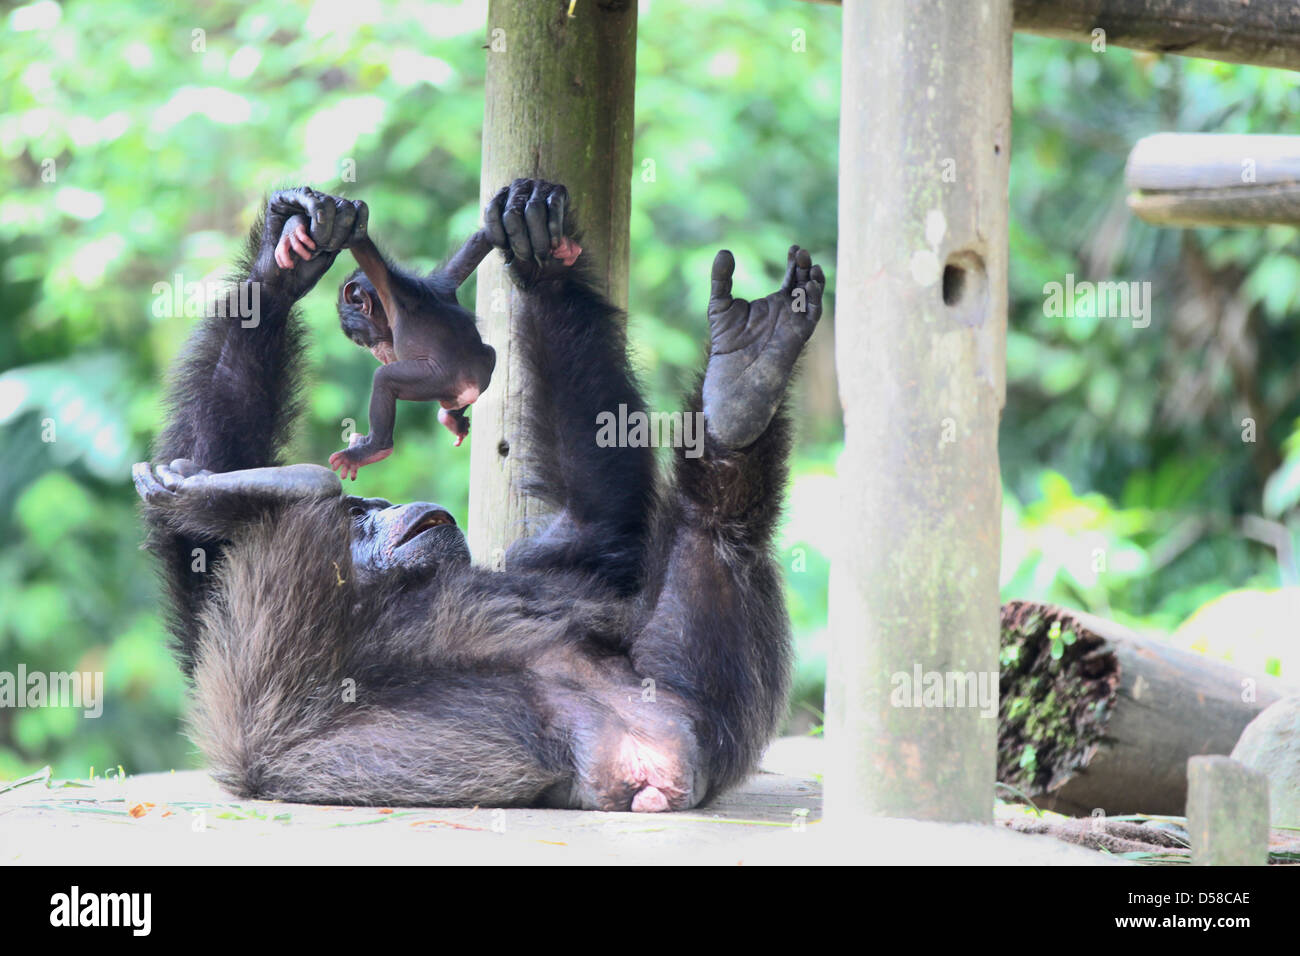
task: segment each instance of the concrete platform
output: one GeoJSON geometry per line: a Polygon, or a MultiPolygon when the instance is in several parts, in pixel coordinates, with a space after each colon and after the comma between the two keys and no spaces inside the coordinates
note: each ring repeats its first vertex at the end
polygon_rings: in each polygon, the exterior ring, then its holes
{"type": "Polygon", "coordinates": [[[821,756],[820,741],[792,737],[774,744],[759,775],[705,810],[678,814],[646,814],[486,808],[348,808],[239,800],[225,793],[201,771],[143,774],[119,780],[32,782],[0,793],[0,862],[12,865],[168,864],[174,865],[321,864],[858,864],[1032,864],[1105,865],[1114,859],[1048,838],[1022,835],[998,827],[877,819],[851,831],[822,823],[822,791],[814,768],[821,756]]]}

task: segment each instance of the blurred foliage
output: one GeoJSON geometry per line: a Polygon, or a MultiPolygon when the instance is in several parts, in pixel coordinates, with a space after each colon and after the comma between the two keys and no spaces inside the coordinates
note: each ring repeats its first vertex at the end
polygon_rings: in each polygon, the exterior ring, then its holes
{"type": "Polygon", "coordinates": [[[1284,585],[1297,583],[1293,544],[1300,489],[1300,340],[1289,329],[1300,298],[1300,262],[1294,228],[1174,230],[1141,224],[1126,208],[1123,172],[1128,150],[1141,137],[1158,131],[1296,134],[1300,92],[1292,73],[1111,49],[1095,54],[1088,45],[1017,37],[1015,44],[1008,396],[1000,437],[1004,495],[1003,596],[1054,601],[1114,618],[1151,632],[1169,632],[1230,589],[1241,588],[1240,614],[1212,614],[1175,639],[1199,650],[1251,645],[1250,631],[1270,632],[1269,653],[1242,652],[1260,669],[1300,678],[1300,651],[1284,585]],[[1083,314],[1063,318],[1044,314],[1045,284],[1075,280],[1150,282],[1151,326],[1134,329],[1130,320],[1083,314]]]}
{"type": "MultiPolygon", "coordinates": [[[[267,189],[302,181],[367,199],[376,236],[409,265],[430,267],[477,223],[486,7],[480,2],[117,3],[41,1],[8,10],[0,66],[0,281],[10,320],[0,325],[0,604],[0,670],[104,670],[108,701],[98,721],[62,709],[0,710],[0,779],[51,761],[60,775],[123,764],[133,772],[194,764],[179,727],[185,687],[167,653],[127,472],[159,428],[162,378],[193,320],[153,315],[154,283],[223,275],[267,189]]],[[[1009,395],[1002,436],[1006,497],[1004,593],[1053,600],[1168,631],[1229,589],[1273,590],[1291,572],[1241,524],[1251,514],[1285,537],[1300,491],[1300,412],[1296,339],[1285,332],[1300,291],[1293,229],[1161,231],[1134,222],[1123,206],[1122,163],[1133,140],[1156,129],[1292,132],[1300,97],[1289,74],[1016,38],[1009,395]],[[1071,272],[1080,278],[1129,278],[1153,283],[1155,315],[1148,330],[1110,319],[1045,317],[1042,286],[1071,272]],[[1220,309],[1194,306],[1240,300],[1250,309],[1249,337],[1227,343],[1220,309]],[[1256,446],[1242,444],[1240,419],[1262,407],[1256,446]]],[[[834,263],[840,37],[838,9],[784,0],[695,5],[683,0],[641,0],[632,216],[631,341],[655,406],[671,408],[701,360],[709,262],[720,245],[735,251],[743,293],[767,292],[791,240],[834,263]]],[[[833,474],[841,439],[828,314],[808,354],[797,410],[801,434],[780,554],[799,646],[797,715],[817,722],[824,674],[827,558],[839,536],[833,474]]],[[[363,420],[372,362],[337,333],[328,278],[304,309],[312,334],[312,389],[294,459],[321,461],[340,444],[343,418],[363,420]]],[[[357,493],[437,499],[463,515],[468,482],[466,450],[454,451],[427,406],[403,405],[400,448],[381,466],[362,471],[357,493]]]]}

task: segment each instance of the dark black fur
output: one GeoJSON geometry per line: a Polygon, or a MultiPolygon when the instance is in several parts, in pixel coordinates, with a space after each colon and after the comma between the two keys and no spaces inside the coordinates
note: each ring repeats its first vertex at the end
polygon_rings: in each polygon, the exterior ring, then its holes
{"type": "MultiPolygon", "coordinates": [[[[597,448],[594,429],[598,411],[644,407],[626,356],[620,316],[581,273],[580,265],[528,283],[517,340],[534,375],[527,406],[531,488],[558,510],[548,530],[509,549],[504,572],[487,571],[428,544],[441,558],[405,568],[370,560],[395,539],[382,529],[385,516],[403,512],[353,498],[294,502],[206,499],[145,507],[150,547],[159,555],[172,604],[171,626],[182,665],[195,682],[194,736],[219,781],[240,795],[317,802],[369,804],[541,804],[626,810],[649,778],[674,810],[699,804],[748,775],[784,714],[790,662],[789,624],[770,547],[785,480],[790,434],[783,412],[743,451],[721,448],[711,436],[696,460],[679,453],[669,488],[657,489],[651,448],[597,448]],[[207,551],[208,571],[191,571],[191,551],[207,551]]],[[[214,473],[277,463],[296,410],[303,335],[289,298],[264,294],[259,327],[209,317],[197,329],[173,380],[169,423],[159,440],[155,460],[190,459],[214,473]]],[[[266,265],[264,228],[255,226],[244,268],[255,279],[266,265]]]]}

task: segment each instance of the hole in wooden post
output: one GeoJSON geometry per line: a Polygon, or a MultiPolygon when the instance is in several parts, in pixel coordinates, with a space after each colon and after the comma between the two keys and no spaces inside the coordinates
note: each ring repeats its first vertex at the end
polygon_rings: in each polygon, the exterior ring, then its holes
{"type": "Polygon", "coordinates": [[[499,455],[502,457],[507,457],[509,453],[509,445],[507,440],[501,439],[498,444],[497,450],[499,455]]]}
{"type": "Polygon", "coordinates": [[[970,250],[960,250],[949,255],[942,274],[942,297],[950,318],[964,325],[978,327],[984,323],[989,306],[989,290],[985,263],[980,255],[970,250]]]}
{"type": "Polygon", "coordinates": [[[950,307],[956,306],[960,301],[965,287],[965,271],[961,266],[950,263],[944,267],[942,279],[942,293],[945,304],[950,307]]]}

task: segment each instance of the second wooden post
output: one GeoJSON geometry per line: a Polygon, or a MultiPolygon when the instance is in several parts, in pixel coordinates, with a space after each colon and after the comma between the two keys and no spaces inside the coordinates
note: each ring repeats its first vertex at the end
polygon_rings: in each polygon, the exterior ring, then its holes
{"type": "Polygon", "coordinates": [[[826,775],[826,810],[831,822],[871,813],[953,821],[992,819],[996,746],[1001,493],[996,436],[1004,392],[1012,16],[1010,0],[847,0],[844,4],[836,338],[836,361],[845,421],[845,450],[838,469],[842,498],[841,544],[832,559],[827,730],[832,759],[826,775]]]}

